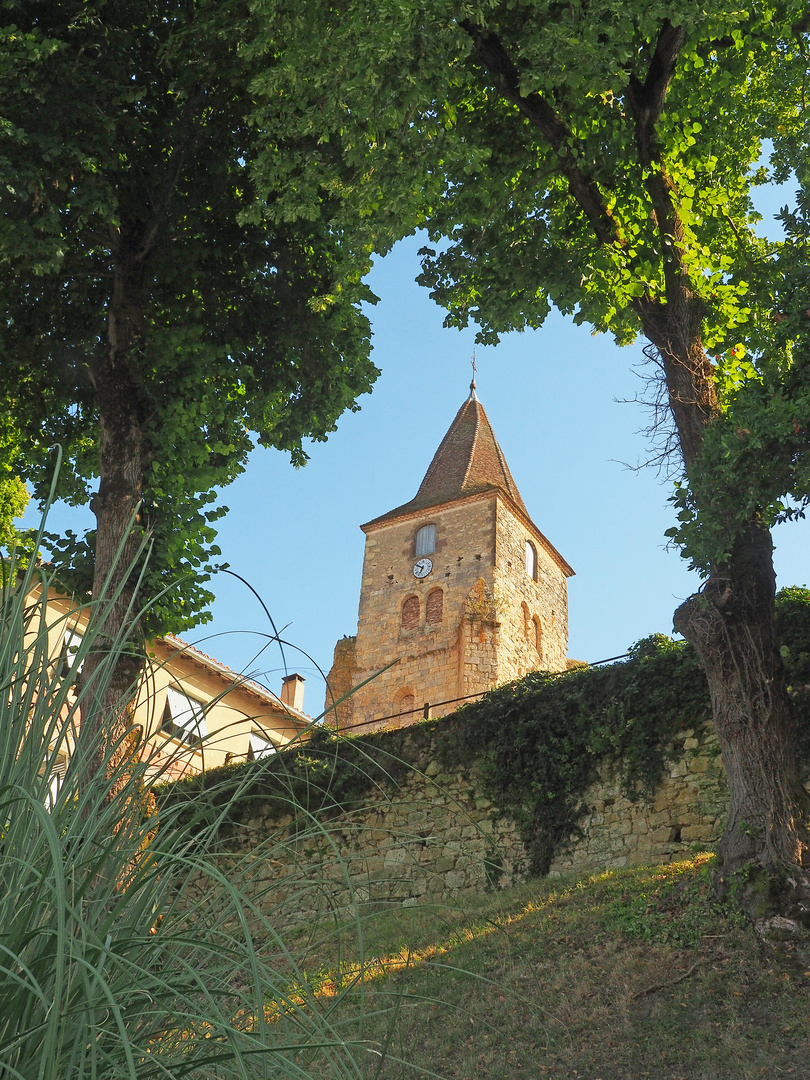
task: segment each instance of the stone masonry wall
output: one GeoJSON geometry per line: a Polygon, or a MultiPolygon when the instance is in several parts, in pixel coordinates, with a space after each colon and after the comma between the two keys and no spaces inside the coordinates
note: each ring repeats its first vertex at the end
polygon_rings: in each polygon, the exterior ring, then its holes
{"type": "Polygon", "coordinates": [[[342,731],[351,727],[354,716],[354,695],[349,694],[356,684],[355,671],[356,637],[345,636],[336,643],[332,666],[327,677],[327,687],[324,711],[324,722],[333,728],[342,731]],[[333,705],[334,701],[340,704],[333,705]]]}
{"type": "MultiPolygon", "coordinates": [[[[421,718],[422,703],[448,701],[493,685],[491,677],[471,690],[464,685],[463,647],[467,632],[465,622],[468,597],[480,577],[491,578],[494,547],[495,512],[494,498],[471,498],[391,521],[369,530],[366,542],[359,610],[355,676],[358,683],[382,671],[374,680],[353,695],[354,722],[375,720],[398,712],[398,698],[408,690],[416,698],[414,720],[421,718]],[[413,577],[416,532],[425,524],[436,523],[436,550],[431,556],[434,568],[425,580],[413,577]],[[443,590],[442,622],[430,624],[426,620],[427,597],[436,587],[443,590]],[[419,616],[414,628],[402,627],[402,606],[410,595],[418,598],[419,616]]],[[[454,709],[453,705],[433,715],[454,709]]]]}
{"type": "Polygon", "coordinates": [[[498,499],[494,583],[501,621],[498,663],[499,683],[519,678],[533,670],[565,671],[568,641],[567,579],[559,564],[546,549],[543,536],[519,519],[502,499],[498,499]],[[533,543],[537,556],[536,580],[532,579],[526,571],[525,551],[527,539],[533,543]],[[535,639],[534,619],[538,620],[541,634],[540,649],[535,639]],[[528,634],[524,625],[523,605],[529,620],[528,634]]]}
{"type": "Polygon", "coordinates": [[[698,729],[685,729],[671,744],[666,765],[666,774],[652,800],[633,803],[622,794],[614,772],[608,768],[586,792],[583,801],[588,810],[579,825],[583,835],[556,856],[549,873],[579,872],[614,868],[643,863],[667,862],[684,856],[696,845],[709,845],[719,840],[725,825],[728,796],[726,780],[720,758],[719,745],[712,724],[698,729]]]}
{"type": "MultiPolygon", "coordinates": [[[[476,769],[444,771],[437,759],[434,730],[423,726],[383,737],[398,739],[391,752],[402,752],[413,765],[403,783],[375,787],[369,805],[325,822],[304,817],[275,817],[259,804],[231,836],[228,875],[247,874],[256,904],[274,915],[280,927],[299,926],[324,913],[347,913],[356,905],[408,906],[424,902],[453,901],[467,893],[519,882],[526,874],[526,854],[513,821],[501,815],[481,792],[476,769]]],[[[720,837],[725,819],[727,790],[711,725],[697,730],[685,729],[671,744],[665,776],[652,802],[632,803],[621,794],[615,775],[607,769],[584,796],[587,812],[581,822],[582,835],[556,856],[550,873],[582,873],[643,863],[665,862],[688,856],[694,845],[708,845],[720,837]]],[[[211,887],[210,880],[197,882],[199,893],[211,887]]]]}
{"type": "Polygon", "coordinates": [[[378,728],[404,726],[421,719],[423,705],[430,702],[434,718],[453,710],[456,704],[438,705],[479,693],[538,669],[557,671],[566,669],[567,635],[567,588],[565,572],[548,551],[548,541],[532,526],[520,519],[498,493],[490,491],[368,527],[364,560],[357,637],[352,661],[349,648],[338,641],[329,683],[333,694],[335,685],[344,685],[351,662],[354,686],[368,680],[339,711],[340,729],[357,733],[378,728]],[[413,577],[416,533],[423,525],[436,524],[436,546],[431,574],[420,580],[413,577]],[[538,554],[536,581],[526,572],[525,541],[532,540],[538,554]],[[428,600],[441,590],[441,618],[430,618],[428,600]],[[400,717],[402,699],[412,697],[414,712],[400,717]],[[403,620],[403,607],[408,601],[414,621],[403,620]]]}

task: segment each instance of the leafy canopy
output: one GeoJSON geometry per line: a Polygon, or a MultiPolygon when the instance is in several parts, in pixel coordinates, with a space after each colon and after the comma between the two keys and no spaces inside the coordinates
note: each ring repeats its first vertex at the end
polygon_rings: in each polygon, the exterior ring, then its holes
{"type": "Polygon", "coordinates": [[[808,498],[808,439],[810,404],[804,370],[807,330],[806,211],[788,218],[788,241],[773,244],[759,233],[750,191],[773,176],[783,180],[793,168],[806,191],[806,61],[810,20],[801,0],[763,0],[742,7],[720,0],[702,3],[629,0],[561,3],[551,0],[347,0],[291,10],[288,19],[311,56],[306,66],[282,60],[263,76],[274,89],[322,96],[324,129],[311,111],[304,127],[334,143],[338,115],[342,116],[341,145],[351,155],[362,144],[374,168],[366,199],[379,212],[424,225],[434,245],[424,249],[422,281],[447,311],[447,325],[479,324],[479,340],[493,344],[503,332],[541,326],[552,305],[624,344],[673,318],[677,287],[686,288],[700,317],[695,347],[708,353],[714,385],[710,434],[678,497],[681,524],[672,534],[702,571],[725,558],[743,521],[772,523],[801,510],[808,498]],[[772,169],[761,163],[769,140],[775,149],[772,169]],[[328,93],[338,72],[339,91],[328,93]]]}
{"type": "MultiPolygon", "coordinates": [[[[0,468],[13,467],[42,499],[48,490],[57,442],[66,452],[58,493],[71,504],[87,502],[99,469],[99,393],[94,371],[111,342],[110,312],[127,258],[134,341],[124,360],[145,439],[142,468],[143,524],[155,539],[147,586],[156,593],[158,580],[186,576],[181,592],[151,614],[153,629],[177,630],[193,621],[210,596],[203,584],[216,554],[213,523],[226,509],[216,503],[216,492],[241,472],[254,443],[289,452],[295,465],[305,462],[304,438],[323,439],[376,377],[362,301],[374,299],[362,282],[371,247],[344,209],[341,190],[311,189],[311,176],[319,175],[317,140],[286,129],[297,103],[290,95],[267,102],[251,87],[261,66],[274,64],[282,46],[277,22],[255,19],[240,0],[198,0],[182,5],[165,0],[4,0],[0,10],[0,282],[4,303],[0,329],[0,396],[15,419],[15,439],[0,442],[0,468]],[[278,163],[257,184],[253,167],[261,149],[278,163]]],[[[94,538],[69,535],[54,543],[85,585],[90,582],[94,538]]]]}

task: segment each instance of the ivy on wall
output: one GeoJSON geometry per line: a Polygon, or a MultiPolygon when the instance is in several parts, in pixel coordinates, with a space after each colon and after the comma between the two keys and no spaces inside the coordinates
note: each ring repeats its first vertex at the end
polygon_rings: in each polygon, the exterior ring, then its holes
{"type": "Polygon", "coordinates": [[[810,589],[799,587],[789,587],[780,590],[777,596],[777,633],[781,646],[781,652],[787,675],[789,695],[793,701],[796,718],[797,752],[800,764],[806,768],[810,763],[810,589]]]}
{"type": "MultiPolygon", "coordinates": [[[[623,793],[632,800],[651,797],[663,776],[667,747],[680,730],[705,726],[712,714],[706,682],[691,646],[656,633],[632,646],[628,661],[599,668],[582,668],[561,676],[537,672],[492,691],[481,700],[457,711],[439,734],[439,754],[446,769],[462,763],[477,764],[484,794],[515,821],[527,851],[531,873],[545,874],[559,849],[578,832],[578,823],[586,811],[582,797],[603,764],[615,766],[623,793]]],[[[797,718],[797,740],[800,760],[810,761],[810,589],[782,589],[777,598],[778,633],[797,718]]]]}
{"type": "MultiPolygon", "coordinates": [[[[434,752],[445,772],[476,767],[483,794],[516,822],[534,874],[546,873],[557,851],[577,833],[585,791],[605,763],[615,766],[624,793],[633,800],[650,797],[663,777],[666,752],[680,730],[702,728],[712,716],[706,683],[690,645],[655,634],[634,645],[626,662],[554,675],[537,672],[489,692],[484,698],[444,718],[399,730],[336,740],[325,728],[316,728],[309,742],[268,759],[211,770],[165,788],[163,799],[188,801],[190,815],[207,822],[228,810],[224,827],[247,823],[256,815],[278,819],[301,807],[306,815],[331,818],[368,804],[369,797],[388,797],[415,770],[423,770],[434,752]]],[[[791,695],[796,707],[798,756],[801,762],[810,763],[810,589],[789,587],[777,596],[778,632],[791,695]]]]}
{"type": "Polygon", "coordinates": [[[577,823],[585,811],[582,800],[601,763],[617,765],[623,791],[633,800],[652,794],[662,774],[666,746],[680,729],[704,725],[711,715],[706,683],[691,649],[662,635],[653,635],[634,646],[626,663],[573,671],[561,677],[537,672],[490,692],[485,698],[458,711],[439,738],[439,753],[445,768],[459,762],[477,763],[485,795],[515,820],[528,854],[531,873],[546,874],[557,850],[577,832],[577,823]]]}

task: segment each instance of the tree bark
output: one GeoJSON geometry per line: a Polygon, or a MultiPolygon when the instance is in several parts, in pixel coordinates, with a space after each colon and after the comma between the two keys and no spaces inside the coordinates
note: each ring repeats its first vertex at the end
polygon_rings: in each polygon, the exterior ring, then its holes
{"type": "Polygon", "coordinates": [[[721,844],[717,883],[722,894],[737,890],[744,908],[754,922],[778,914],[807,922],[810,915],[810,840],[807,825],[810,802],[795,766],[793,719],[775,632],[773,548],[769,530],[750,523],[741,534],[727,563],[714,569],[701,592],[688,599],[675,613],[675,628],[694,646],[707,677],[716,728],[729,787],[729,816],[721,844]]]}
{"type": "MultiPolygon", "coordinates": [[[[729,787],[729,816],[721,844],[715,881],[722,896],[734,893],[751,920],[764,926],[774,914],[810,924],[810,835],[808,831],[809,800],[795,766],[793,717],[775,632],[775,578],[771,532],[754,520],[740,527],[727,562],[713,566],[704,587],[675,611],[674,626],[694,647],[707,678],[716,730],[729,787]]],[[[690,295],[686,277],[673,269],[668,297],[672,302],[656,308],[639,306],[644,333],[658,347],[686,470],[699,464],[706,426],[719,416],[710,366],[702,345],[699,307],[690,295]]]]}
{"type": "Polygon", "coordinates": [[[143,639],[137,621],[138,601],[133,571],[139,552],[139,507],[143,490],[143,472],[147,446],[143,423],[142,395],[133,373],[133,356],[138,350],[141,331],[143,261],[137,240],[122,229],[114,244],[114,274],[109,306],[107,343],[91,364],[90,375],[95,389],[99,418],[99,487],[90,504],[97,522],[90,630],[95,636],[80,677],[80,688],[84,693],[81,728],[86,747],[92,745],[94,769],[108,768],[126,725],[126,709],[133,696],[144,660],[143,639]],[[102,677],[99,669],[112,653],[113,661],[102,677]]]}

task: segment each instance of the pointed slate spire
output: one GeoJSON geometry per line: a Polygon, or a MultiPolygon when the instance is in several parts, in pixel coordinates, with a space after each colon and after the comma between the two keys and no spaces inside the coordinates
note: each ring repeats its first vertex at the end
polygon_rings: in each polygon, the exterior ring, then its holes
{"type": "Polygon", "coordinates": [[[483,407],[476,396],[474,379],[470,386],[470,394],[457,414],[440,445],[413,500],[373,520],[377,522],[488,490],[498,489],[504,492],[528,518],[529,516],[483,407]]]}

